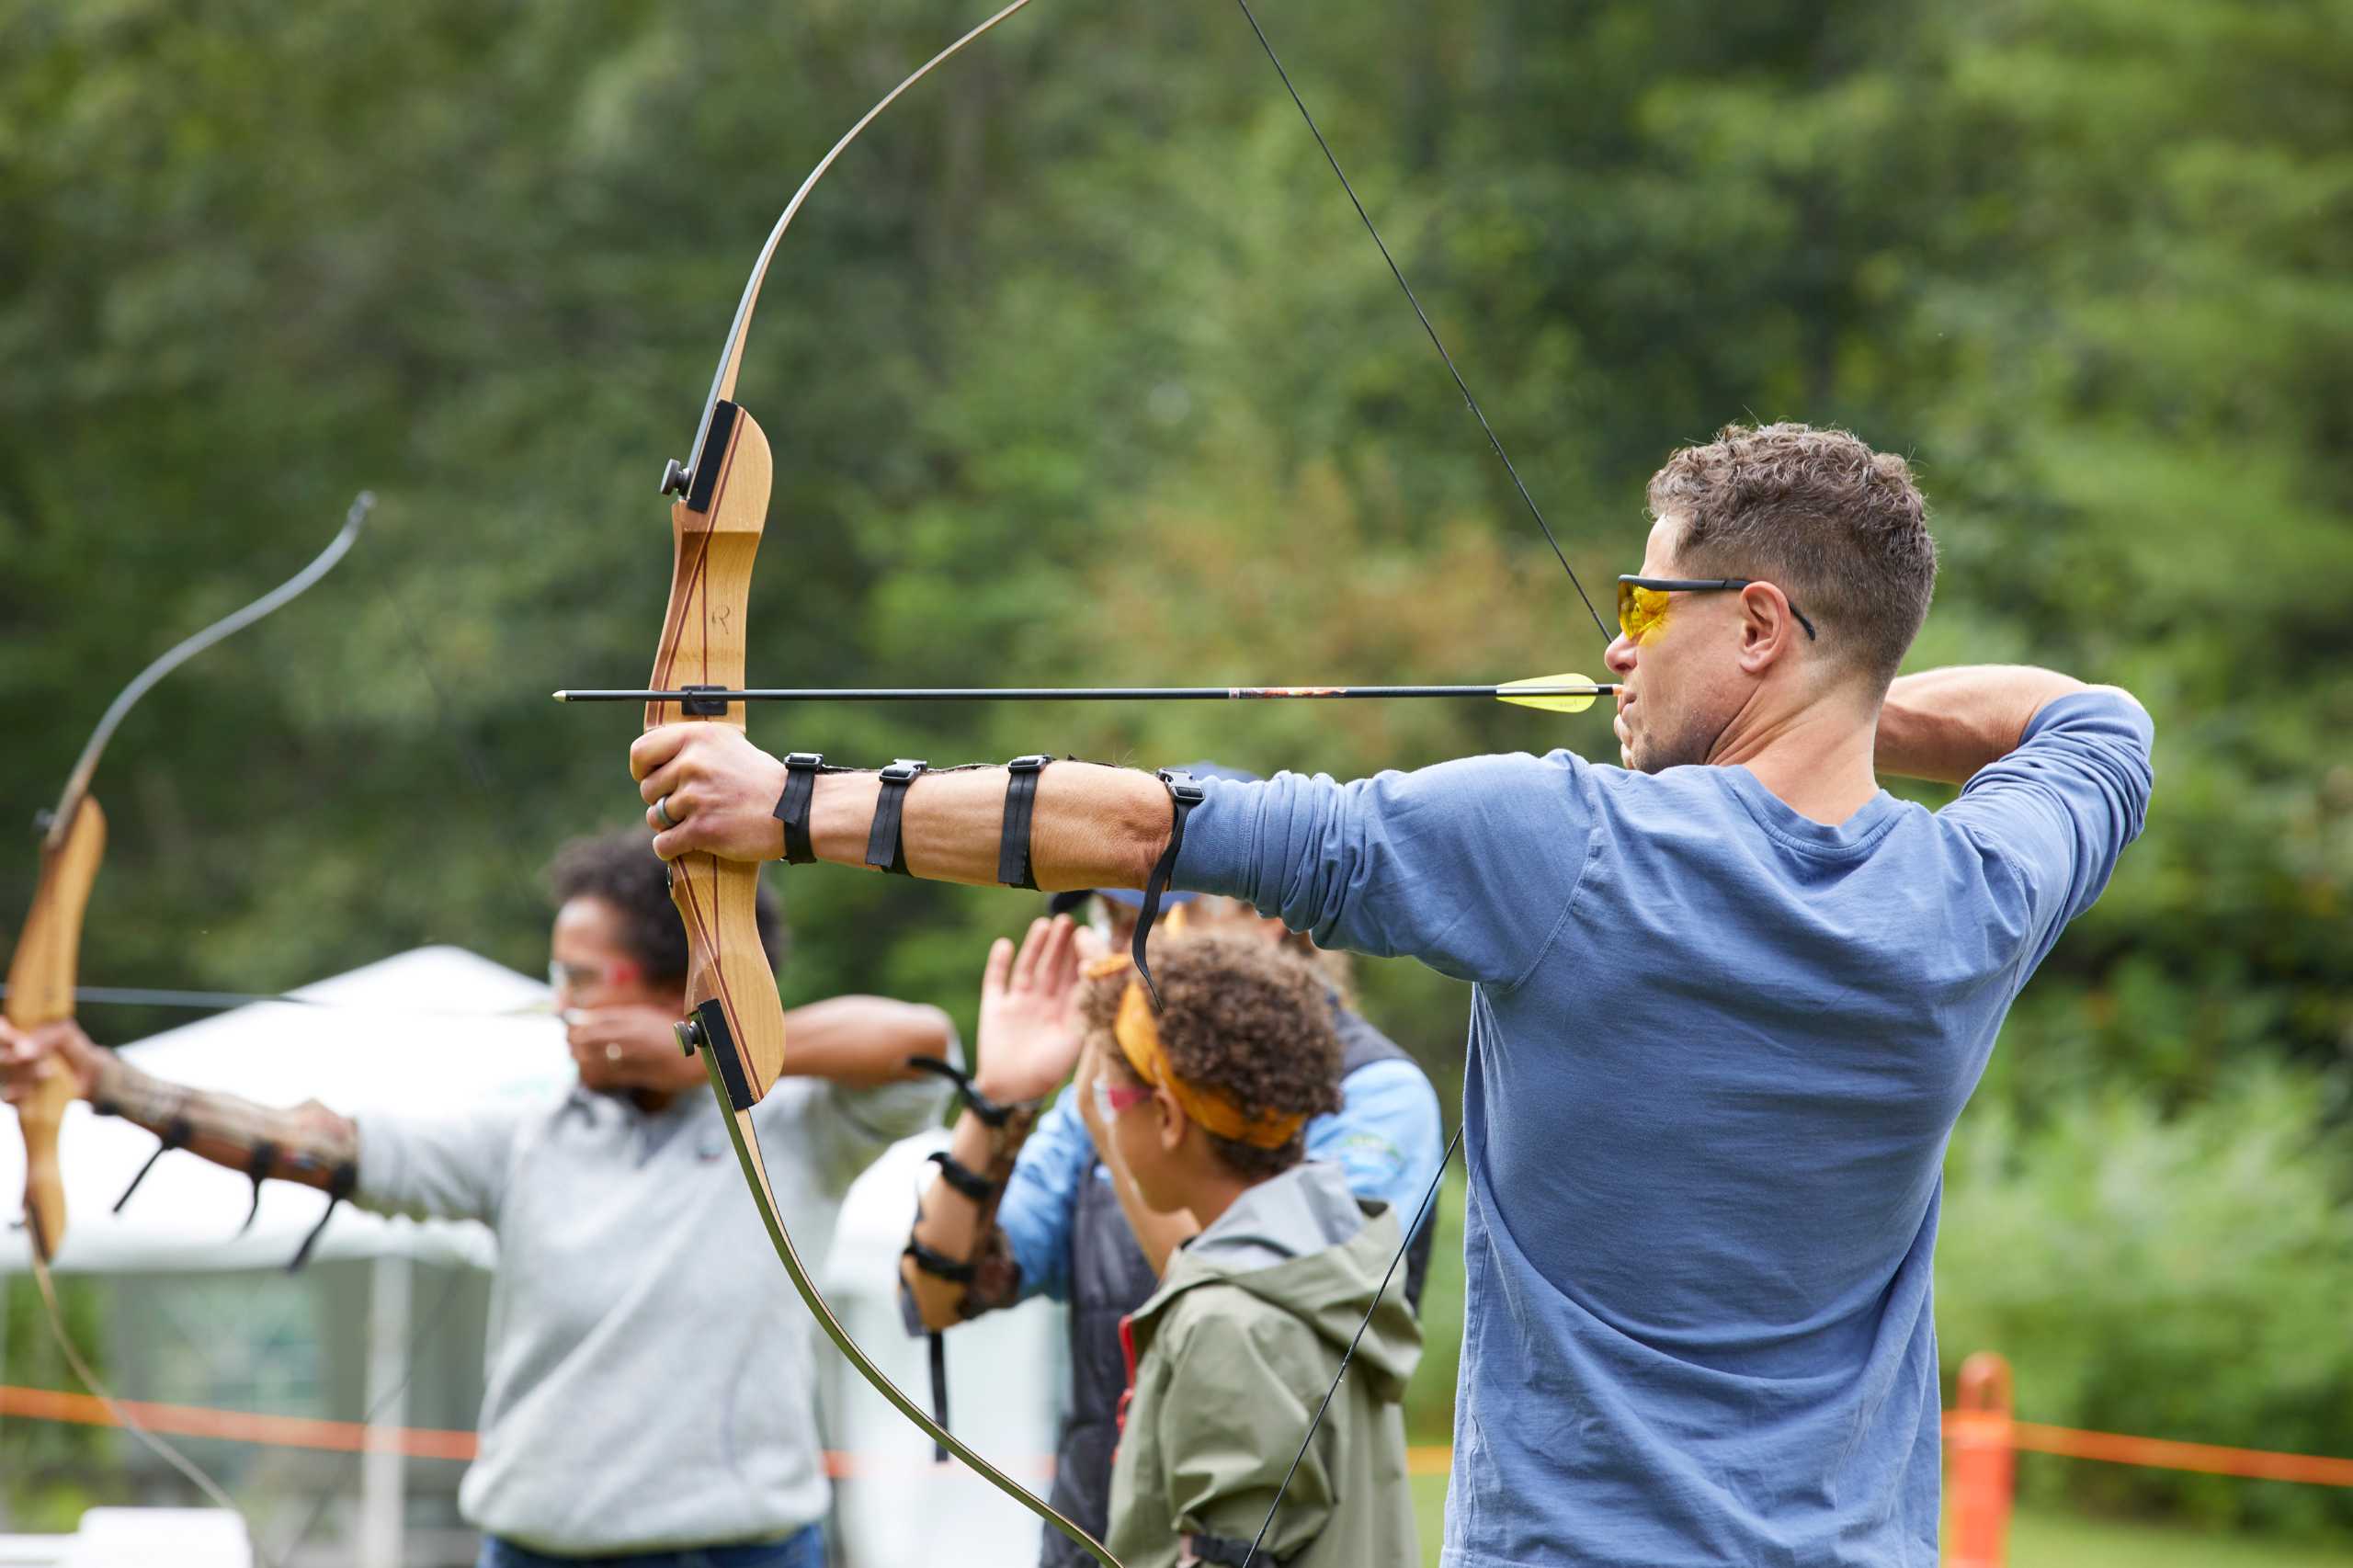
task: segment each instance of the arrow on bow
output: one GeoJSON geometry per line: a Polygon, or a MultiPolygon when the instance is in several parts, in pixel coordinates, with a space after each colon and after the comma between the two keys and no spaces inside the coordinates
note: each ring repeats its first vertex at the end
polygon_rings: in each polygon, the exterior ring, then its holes
{"type": "Polygon", "coordinates": [[[559,690],[551,695],[558,702],[619,702],[675,703],[689,712],[698,704],[718,706],[740,702],[899,702],[1203,701],[1293,699],[1486,699],[1548,711],[1574,714],[1588,710],[1598,697],[1615,695],[1618,686],[1592,683],[1579,674],[1564,674],[1490,685],[1417,685],[1230,687],[785,688],[683,687],[676,690],[633,689],[559,690]]]}
{"type": "MultiPolygon", "coordinates": [[[[686,720],[744,726],[746,700],[922,700],[948,699],[942,691],[745,691],[745,624],[750,573],[767,513],[773,466],[765,433],[733,399],[745,344],[766,271],[781,238],[814,186],[870,122],[933,69],[1029,4],[1012,0],[903,79],[853,124],[804,178],[769,233],[740,298],[686,464],[668,462],[660,493],[680,497],[672,506],[675,573],[649,687],[640,692],[557,694],[566,699],[645,700],[647,728],[686,720]]],[[[752,1111],[780,1074],[784,1051],[782,1010],[754,915],[759,866],[690,853],[672,864],[671,889],[691,947],[688,997],[693,1015],[678,1027],[683,1046],[701,1052],[749,1187],[788,1276],[824,1332],[865,1380],[933,1441],[1080,1546],[1104,1568],[1121,1568],[1108,1548],[949,1434],[874,1364],[835,1316],[795,1251],[762,1164],[752,1111]]],[[[1236,1],[1509,478],[1607,643],[1610,633],[1422,305],[1347,178],[1246,0],[1236,1]]],[[[1076,691],[1031,688],[1020,691],[961,690],[955,700],[1198,699],[1373,695],[1365,688],[1138,688],[1076,691]]],[[[1576,712],[1612,688],[1564,676],[1490,687],[1390,691],[1381,695],[1475,696],[1576,712]]],[[[1244,1562],[1254,1562],[1347,1369],[1353,1339],[1244,1562]]],[[[1459,1124],[1419,1209],[1426,1213],[1462,1135],[1459,1124]]]]}
{"type": "MultiPolygon", "coordinates": [[[[41,818],[40,872],[34,900],[20,930],[8,973],[5,1013],[10,1024],[26,1030],[74,1017],[83,916],[105,849],[105,817],[88,786],[116,727],[148,690],[180,664],[296,598],[326,574],[351,548],[375,499],[364,491],[355,499],[333,541],[296,575],[264,596],[176,644],[141,671],[109,704],[70,773],[57,806],[41,818]]],[[[32,1272],[54,1336],[70,1369],[125,1429],[222,1508],[244,1516],[211,1477],[130,1416],[74,1346],[63,1320],[50,1267],[66,1233],[67,1216],[59,1155],[61,1120],[76,1094],[71,1073],[52,1057],[40,1062],[32,1087],[17,1107],[25,1149],[24,1215],[32,1247],[32,1272]]]]}

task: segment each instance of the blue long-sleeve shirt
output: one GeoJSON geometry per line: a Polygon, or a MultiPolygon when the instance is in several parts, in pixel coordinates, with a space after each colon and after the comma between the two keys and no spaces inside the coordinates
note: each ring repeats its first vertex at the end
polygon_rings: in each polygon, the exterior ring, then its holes
{"type": "Polygon", "coordinates": [[[1568,753],[1482,757],[1345,785],[1287,774],[1259,785],[1212,780],[1188,826],[1176,884],[1242,898],[1330,947],[1415,957],[1475,984],[1465,1092],[1467,1302],[1446,1568],[1714,1568],[1721,1564],[1927,1568],[1938,1557],[1939,1416],[1930,1280],[1944,1148],[2010,1004],[2066,922],[2089,906],[2143,822],[2152,781],[2148,715],[2120,696],[2087,691],[2048,704],[2018,746],[1936,813],[1881,793],[1836,827],[1799,816],[1742,767],[1682,767],[1652,776],[1589,764],[1568,753]]]}

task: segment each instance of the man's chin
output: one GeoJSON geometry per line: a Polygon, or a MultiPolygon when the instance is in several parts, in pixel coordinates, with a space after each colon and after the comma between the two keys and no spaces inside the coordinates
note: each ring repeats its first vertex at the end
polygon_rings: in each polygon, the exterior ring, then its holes
{"type": "Polygon", "coordinates": [[[1677,765],[1672,748],[1660,746],[1654,741],[1636,740],[1621,744],[1621,756],[1624,767],[1629,771],[1656,776],[1677,765]]]}

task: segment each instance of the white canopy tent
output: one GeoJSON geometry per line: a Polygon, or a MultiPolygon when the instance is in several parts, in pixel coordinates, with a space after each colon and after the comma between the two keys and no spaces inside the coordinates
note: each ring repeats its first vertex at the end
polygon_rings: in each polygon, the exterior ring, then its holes
{"type": "MultiPolygon", "coordinates": [[[[301,1000],[250,1004],[122,1047],[127,1057],[164,1078],[280,1106],[313,1097],[346,1113],[370,1108],[427,1114],[509,1096],[554,1096],[574,1083],[573,1066],[544,984],[460,949],[419,948],[289,993],[301,1000]]],[[[69,1226],[55,1266],[62,1274],[281,1270],[324,1211],[324,1195],[284,1182],[266,1183],[252,1230],[239,1235],[254,1194],[246,1177],[182,1153],[168,1153],[119,1216],[109,1208],[157,1146],[152,1133],[75,1104],[60,1136],[69,1226]]],[[[929,1444],[847,1369],[828,1355],[827,1406],[832,1446],[858,1457],[837,1489],[835,1560],[846,1568],[901,1562],[920,1552],[980,1568],[1023,1568],[1036,1560],[1038,1526],[1032,1517],[960,1467],[931,1466],[929,1444]]],[[[1040,1301],[957,1330],[949,1338],[954,1427],[1034,1490],[1047,1483],[1055,1414],[1064,1389],[1059,1311],[1040,1301]]],[[[944,1132],[901,1142],[861,1176],[846,1199],[828,1258],[812,1261],[846,1324],[910,1392],[928,1403],[925,1344],[900,1326],[893,1279],[932,1148],[945,1146],[944,1132]]],[[[406,1424],[406,1402],[396,1397],[412,1342],[410,1272],[413,1262],[492,1266],[495,1240],[474,1222],[390,1221],[340,1205],[312,1252],[314,1259],[357,1259],[371,1266],[366,1406],[384,1429],[406,1424]]],[[[391,1568],[403,1562],[403,1459],[389,1450],[367,1455],[361,1480],[360,1568],[391,1568]]],[[[0,1192],[22,1188],[22,1140],[0,1135],[0,1192]]],[[[0,1269],[23,1271],[29,1256],[22,1246],[0,1246],[0,1269]]],[[[802,1312],[779,1266],[777,1310],[802,1312]]]]}

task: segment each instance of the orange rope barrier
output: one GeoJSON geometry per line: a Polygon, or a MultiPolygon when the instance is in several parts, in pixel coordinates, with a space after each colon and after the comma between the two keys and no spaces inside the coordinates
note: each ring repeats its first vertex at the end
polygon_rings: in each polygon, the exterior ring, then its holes
{"type": "MultiPolygon", "coordinates": [[[[341,1452],[395,1451],[415,1458],[464,1461],[476,1457],[477,1435],[471,1431],[401,1427],[385,1429],[371,1439],[369,1429],[360,1423],[219,1410],[214,1408],[123,1401],[133,1418],[153,1429],[177,1436],[216,1438],[265,1446],[302,1448],[341,1452]]],[[[108,1426],[121,1425],[101,1401],[92,1396],[62,1391],[0,1385],[0,1418],[17,1417],[108,1426]]],[[[823,1455],[829,1478],[837,1481],[870,1480],[905,1474],[926,1473],[941,1467],[930,1458],[904,1459],[828,1450],[823,1455]]],[[[1041,1482],[1051,1479],[1053,1457],[1040,1456],[1008,1468],[1041,1482]]]]}
{"type": "Polygon", "coordinates": [[[1407,1473],[1412,1476],[1450,1475],[1453,1450],[1449,1445],[1410,1446],[1407,1451],[1407,1473]]]}
{"type": "MultiPolygon", "coordinates": [[[[2353,1460],[2233,1448],[2104,1433],[2019,1421],[2006,1422],[2011,1449],[2100,1461],[2339,1487],[2353,1487],[2353,1460]]],[[[1415,1476],[1444,1475],[1450,1471],[1452,1449],[1445,1444],[1408,1448],[1407,1472],[1415,1476]]],[[[1944,1439],[1948,1445],[1984,1440],[1984,1429],[1970,1412],[1947,1412],[1944,1439]]]]}
{"type": "Polygon", "coordinates": [[[2353,1487],[2353,1460],[2224,1447],[2081,1430],[2020,1421],[2010,1423],[2011,1445],[2019,1449],[2116,1463],[2340,1487],[2353,1487]]]}
{"type": "MultiPolygon", "coordinates": [[[[2353,1488],[2353,1460],[2188,1443],[2014,1421],[2007,1423],[2011,1447],[2018,1449],[2116,1463],[2353,1488]]],[[[256,1444],[350,1452],[374,1448],[426,1459],[467,1461],[475,1456],[474,1432],[406,1427],[388,1429],[371,1440],[369,1428],[360,1423],[217,1410],[213,1408],[124,1401],[135,1418],[160,1432],[256,1444]]],[[[85,1394],[0,1384],[0,1415],[109,1426],[119,1425],[99,1400],[85,1394]]],[[[828,1450],[826,1471],[834,1480],[869,1478],[903,1468],[887,1460],[828,1450]]],[[[1452,1449],[1445,1445],[1424,1445],[1407,1449],[1407,1473],[1416,1476],[1444,1475],[1451,1470],[1452,1449]]],[[[1946,1442],[1959,1441],[1970,1430],[1966,1413],[1947,1413],[1946,1442]]],[[[1030,1467],[1050,1472],[1051,1459],[1040,1456],[1030,1467]]],[[[904,1468],[934,1469],[927,1460],[904,1468]]]]}
{"type": "MultiPolygon", "coordinates": [[[[346,1452],[394,1451],[419,1458],[465,1460],[474,1457],[477,1437],[474,1432],[392,1427],[373,1434],[361,1423],[230,1411],[145,1402],[121,1401],[133,1418],[152,1429],[173,1435],[346,1452]]],[[[0,1415],[97,1426],[120,1425],[101,1401],[89,1395],[59,1391],[0,1385],[0,1415]]]]}

